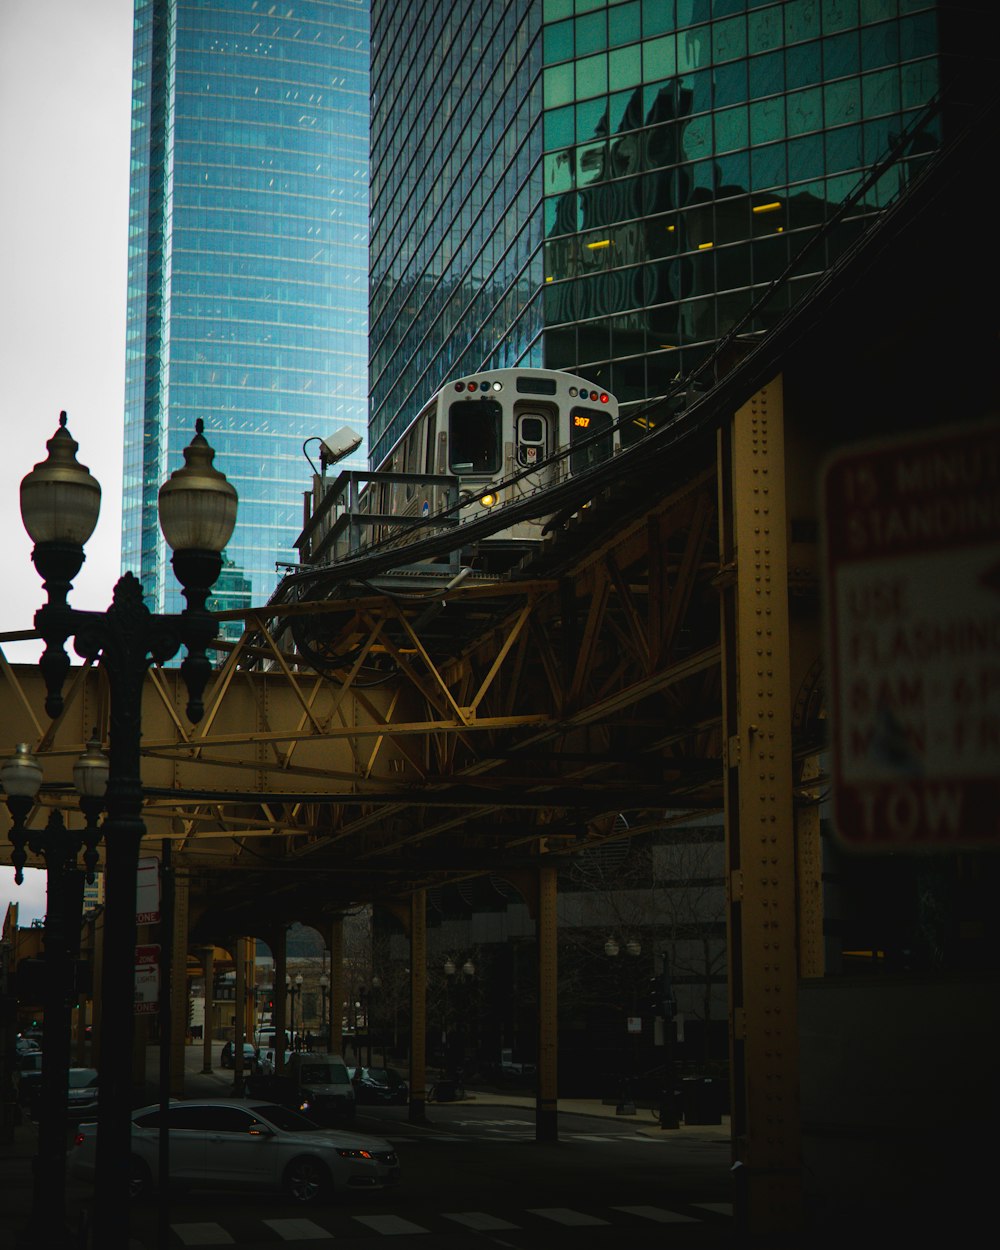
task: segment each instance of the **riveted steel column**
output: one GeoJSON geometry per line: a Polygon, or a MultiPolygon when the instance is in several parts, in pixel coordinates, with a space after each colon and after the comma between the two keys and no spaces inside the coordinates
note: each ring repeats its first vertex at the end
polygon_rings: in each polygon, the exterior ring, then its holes
{"type": "Polygon", "coordinates": [[[426,995],[427,974],[426,891],[421,889],[414,892],[411,898],[410,942],[411,1049],[409,1118],[411,1122],[424,1122],[426,1115],[426,995]]]}
{"type": "Polygon", "coordinates": [[[331,921],[329,931],[330,967],[330,979],[327,1028],[329,1037],[327,1048],[328,1052],[335,1055],[343,1055],[343,1010],[345,998],[344,985],[343,928],[343,917],[339,914],[331,921]]]}
{"type": "Polygon", "coordinates": [[[539,1016],[538,1065],[538,1080],[536,1102],[536,1141],[556,1141],[558,1137],[557,1108],[558,987],[557,948],[557,888],[556,871],[553,866],[545,865],[539,868],[537,930],[539,1016]]]}
{"type": "Polygon", "coordinates": [[[168,937],[172,944],[171,979],[170,989],[172,1009],[171,1013],[170,1060],[170,1095],[183,1098],[185,1091],[185,1055],[188,1026],[190,991],[187,966],[190,880],[188,873],[174,871],[173,933],[168,937]]]}
{"type": "Polygon", "coordinates": [[[286,976],[287,972],[287,926],[282,924],[276,927],[274,941],[271,945],[273,961],[273,994],[272,1023],[274,1030],[274,1074],[283,1075],[285,1071],[285,1035],[288,1025],[286,976]]]}
{"type": "Polygon", "coordinates": [[[214,999],[214,957],[215,949],[214,945],[203,947],[201,953],[204,972],[204,1013],[203,1036],[203,1074],[211,1074],[213,1070],[212,1065],[212,1041],[211,1030],[212,1010],[214,999]]]}
{"type": "Polygon", "coordinates": [[[233,1045],[233,1096],[243,1097],[245,1076],[244,1069],[244,1045],[246,1038],[246,938],[239,936],[231,939],[235,970],[235,979],[233,1045]]]}
{"type": "Polygon", "coordinates": [[[733,1138],[737,1217],[743,1233],[756,1238],[802,1230],[802,1188],[798,1107],[797,957],[786,528],[782,394],[780,378],[760,391],[736,413],[731,426],[720,433],[719,473],[725,757],[725,785],[733,1138]]]}

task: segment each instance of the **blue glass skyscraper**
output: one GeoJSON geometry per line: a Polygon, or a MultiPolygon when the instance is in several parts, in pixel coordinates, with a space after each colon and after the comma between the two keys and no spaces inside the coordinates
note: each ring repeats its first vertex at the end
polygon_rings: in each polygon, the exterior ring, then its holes
{"type": "MultiPolygon", "coordinates": [[[[369,75],[369,5],[365,0],[137,0],[135,8],[123,508],[123,566],[139,573],[151,609],[177,611],[181,604],[157,522],[157,488],[179,465],[200,416],[220,467],[240,493],[239,517],[214,602],[220,609],[265,601],[277,581],[276,562],[293,561],[309,470],[302,443],[346,425],[367,432],[367,343],[369,75]]],[[[365,464],[363,446],[353,463],[365,464]]]]}

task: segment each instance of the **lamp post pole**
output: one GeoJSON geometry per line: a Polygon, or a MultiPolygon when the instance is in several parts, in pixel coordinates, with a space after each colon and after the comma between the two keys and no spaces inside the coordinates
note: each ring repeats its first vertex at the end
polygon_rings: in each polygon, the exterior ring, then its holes
{"type": "MultiPolygon", "coordinates": [[[[292,1051],[301,1049],[295,1027],[295,1004],[296,996],[301,996],[303,981],[303,974],[297,974],[293,981],[290,975],[286,975],[286,988],[290,1001],[290,1022],[289,1029],[292,1051]]],[[[300,1008],[300,1028],[301,1026],[301,1006],[300,1008]]]]}
{"type": "Polygon", "coordinates": [[[52,809],[44,830],[29,830],[25,825],[41,784],[42,771],[26,743],[18,744],[13,757],[0,766],[0,774],[12,820],[10,835],[16,884],[22,884],[27,846],[45,859],[47,886],[44,947],[43,1003],[45,1024],[45,1060],[42,1071],[37,1155],[33,1162],[32,1214],[17,1244],[26,1247],[63,1247],[69,1243],[65,1198],[68,1070],[70,1066],[70,1027],[75,989],[74,962],[79,952],[79,927],[82,909],[82,875],[77,866],[77,855],[85,839],[88,847],[85,866],[91,876],[96,859],[96,803],[99,808],[107,777],[107,759],[92,740],[86,753],[76,762],[73,773],[81,804],[88,818],[86,834],[67,829],[61,811],[52,809]]]}
{"type": "Polygon", "coordinates": [[[322,1000],[321,1027],[325,1036],[322,1042],[322,1049],[327,1052],[330,1047],[332,1038],[331,1023],[328,1017],[327,1006],[327,998],[331,980],[325,971],[319,979],[322,1000]]]}
{"type": "MultiPolygon", "coordinates": [[[[634,1114],[635,1108],[632,1092],[632,1086],[634,1074],[634,1052],[633,1039],[629,1031],[631,1018],[635,1016],[636,1009],[634,968],[628,967],[628,1003],[626,1010],[625,1050],[620,1093],[616,1110],[618,1114],[634,1114]]],[[[611,959],[617,958],[620,952],[620,946],[616,938],[612,937],[604,943],[604,954],[611,959]]],[[[641,953],[641,943],[633,938],[625,942],[625,950],[632,959],[637,959],[641,953]]]]}
{"type": "Polygon", "coordinates": [[[135,894],[140,845],[144,834],[140,756],[142,690],[149,664],[169,660],[184,645],[188,651],[180,669],[189,697],[186,714],[193,723],[203,715],[202,695],[212,667],[205,652],[215,635],[214,621],[206,609],[207,598],[221,569],[221,553],[235,527],[237,492],[212,465],[214,454],[197,421],[196,435],[184,452],[185,463],[159,490],[160,523],[188,606],[180,614],[154,615],[145,606],[139,581],[128,572],[115,585],[112,604],[104,613],[70,609],[67,596],[84,559],[83,547],[96,525],[100,504],[100,485],[76,459],[78,446],[66,427],[66,414],[61,412],[59,427],[47,444],[48,456],[21,481],[21,514],[34,546],[32,557],[49,599],[35,614],[35,625],[46,646],[39,663],[46,685],[46,711],[53,719],[63,710],[62,686],[71,664],[64,645],[71,638],[80,657],[100,662],[109,684],[109,765],[104,825],[106,898],[103,952],[98,1127],[95,1184],[95,1244],[110,1250],[127,1250],[129,1242],[129,1190],[136,923],[135,894]]]}
{"type": "Polygon", "coordinates": [[[442,1075],[450,1075],[452,1066],[450,1056],[450,996],[451,982],[457,969],[454,962],[449,956],[442,967],[445,976],[444,987],[444,1014],[442,1032],[442,1075]]]}
{"type": "MultiPolygon", "coordinates": [[[[371,979],[368,1009],[368,1067],[372,1067],[372,1063],[375,1005],[382,983],[380,978],[376,973],[371,979]]],[[[383,1045],[383,1066],[385,1066],[385,1049],[383,1045]]]]}

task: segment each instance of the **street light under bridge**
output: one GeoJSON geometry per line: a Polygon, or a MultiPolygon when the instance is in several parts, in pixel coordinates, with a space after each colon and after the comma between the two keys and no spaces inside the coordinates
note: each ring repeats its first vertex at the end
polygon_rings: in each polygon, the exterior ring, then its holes
{"type": "Polygon", "coordinates": [[[108,778],[103,825],[106,877],[94,1242],[105,1250],[127,1250],[129,1239],[129,1175],[134,1017],[134,955],[137,932],[135,902],[139,849],[144,833],[140,760],[142,690],[149,665],[169,661],[183,646],[187,650],[180,669],[188,694],[187,715],[195,723],[203,714],[202,696],[212,667],[206,653],[216,635],[215,621],[205,605],[222,567],[222,553],[236,525],[237,491],[213,465],[214,453],[198,419],[195,436],[184,451],[185,462],[159,490],[159,519],[187,605],[180,614],[152,614],[145,605],[139,580],[129,571],[115,584],[112,605],[102,613],[69,608],[68,597],[99,515],[101,485],[76,458],[77,447],[62,412],[56,432],[46,445],[49,455],[22,480],[20,496],[22,520],[34,546],[31,557],[47,591],[47,602],[35,613],[35,627],[46,645],[39,664],[46,684],[46,713],[55,718],[63,710],[62,686],[71,665],[64,645],[72,637],[76,653],[91,662],[99,660],[109,684],[108,778]]]}

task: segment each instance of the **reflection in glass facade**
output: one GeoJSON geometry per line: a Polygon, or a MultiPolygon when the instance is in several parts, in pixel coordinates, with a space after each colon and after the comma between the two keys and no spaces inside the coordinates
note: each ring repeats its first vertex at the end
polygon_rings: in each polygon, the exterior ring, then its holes
{"type": "Polygon", "coordinates": [[[371,444],[376,461],[425,399],[449,376],[513,362],[571,369],[609,387],[626,407],[663,395],[676,377],[687,377],[729,329],[760,330],[772,325],[900,188],[936,138],[927,131],[839,223],[829,225],[834,212],[933,97],[939,87],[939,6],[925,0],[526,0],[469,3],[444,12],[430,0],[399,10],[390,2],[373,3],[373,50],[371,444]],[[753,302],[782,276],[800,248],[826,225],[822,240],[761,310],[744,323],[753,302]]]}
{"type": "MultiPolygon", "coordinates": [[[[123,512],[123,566],[140,574],[149,607],[170,612],[183,607],[155,512],[159,485],[183,463],[182,451],[202,416],[219,467],[240,492],[239,515],[213,605],[222,608],[265,602],[277,582],[276,561],[292,561],[311,470],[301,448],[308,437],[330,434],[344,424],[366,431],[369,73],[368,4],[356,0],[137,0],[135,12],[123,512]]],[[[344,463],[364,466],[363,453],[344,463]]]]}

